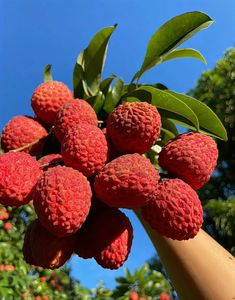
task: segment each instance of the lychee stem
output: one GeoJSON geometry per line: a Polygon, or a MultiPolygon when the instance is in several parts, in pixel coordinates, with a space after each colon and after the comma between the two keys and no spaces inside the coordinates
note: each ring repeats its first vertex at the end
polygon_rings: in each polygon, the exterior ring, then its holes
{"type": "Polygon", "coordinates": [[[44,169],[45,167],[49,167],[58,165],[62,163],[63,161],[62,157],[61,159],[59,159],[55,162],[46,163],[40,166],[40,169],[44,169]]]}
{"type": "Polygon", "coordinates": [[[45,137],[44,137],[40,139],[38,139],[31,143],[23,146],[19,148],[8,151],[10,152],[20,152],[27,149],[40,142],[41,141],[45,140],[48,136],[47,136],[45,137]]]}
{"type": "Polygon", "coordinates": [[[20,152],[29,148],[38,143],[47,139],[49,135],[53,133],[54,127],[55,126],[52,126],[49,131],[47,136],[45,136],[32,142],[33,143],[28,144],[16,149],[11,150],[8,152],[20,152]]]}

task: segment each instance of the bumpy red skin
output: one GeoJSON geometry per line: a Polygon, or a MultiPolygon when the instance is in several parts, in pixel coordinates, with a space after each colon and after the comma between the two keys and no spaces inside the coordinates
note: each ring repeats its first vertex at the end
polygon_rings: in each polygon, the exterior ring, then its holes
{"type": "Polygon", "coordinates": [[[94,186],[96,196],[111,207],[119,207],[135,209],[140,207],[146,205],[159,179],[159,175],[157,171],[148,159],[138,154],[126,154],[115,159],[106,165],[102,171],[96,176],[94,186]]]}
{"type": "Polygon", "coordinates": [[[58,165],[64,164],[63,163],[63,159],[61,154],[49,154],[39,159],[38,162],[40,166],[43,171],[47,171],[49,168],[54,167],[58,165]]]}
{"type": "Polygon", "coordinates": [[[32,196],[33,190],[42,172],[39,167],[37,161],[28,154],[23,152],[17,153],[10,152],[0,155],[0,204],[7,206],[20,206],[25,204],[32,200],[32,196]]]}
{"type": "Polygon", "coordinates": [[[176,240],[186,240],[194,237],[198,232],[203,222],[203,213],[200,201],[195,191],[186,183],[179,179],[172,179],[163,181],[157,185],[152,198],[146,206],[142,208],[142,214],[144,218],[151,226],[154,229],[160,234],[176,240]]]}
{"type": "Polygon", "coordinates": [[[61,143],[65,134],[69,129],[74,127],[78,125],[79,124],[84,123],[96,126],[98,125],[98,120],[96,114],[94,110],[85,100],[79,99],[75,99],[71,101],[63,105],[63,106],[58,112],[55,119],[55,126],[54,131],[57,138],[61,143]]]}
{"type": "MultiPolygon", "coordinates": [[[[23,147],[35,141],[43,138],[47,136],[48,134],[44,127],[38,122],[34,119],[30,117],[26,116],[17,116],[8,122],[8,123],[3,129],[1,139],[2,148],[3,148],[5,152],[23,147]]],[[[41,141],[31,147],[24,150],[23,151],[33,156],[39,155],[42,151],[43,147],[43,141],[41,141]]]]}
{"type": "Polygon", "coordinates": [[[94,257],[98,263],[104,268],[113,269],[117,269],[122,266],[128,257],[131,247],[133,236],[133,229],[128,217],[116,208],[107,208],[99,211],[95,214],[90,215],[83,227],[77,232],[77,240],[75,248],[78,255],[84,258],[89,258],[94,257]]]}
{"type": "Polygon", "coordinates": [[[183,180],[189,184],[192,188],[197,189],[201,188],[204,184],[208,182],[217,162],[218,154],[217,146],[213,139],[206,135],[199,133],[194,133],[190,132],[192,133],[183,134],[177,137],[164,146],[160,154],[159,159],[159,163],[162,168],[175,175],[183,180]]]}
{"type": "Polygon", "coordinates": [[[56,114],[61,107],[67,102],[71,101],[73,99],[73,95],[69,89],[64,83],[56,81],[50,81],[43,83],[37,87],[32,96],[31,103],[33,109],[37,117],[41,120],[49,124],[54,124],[56,114]]]}
{"type": "Polygon", "coordinates": [[[65,165],[73,168],[78,170],[88,177],[95,175],[101,171],[105,164],[107,160],[107,155],[108,151],[107,144],[105,137],[101,130],[97,127],[92,125],[86,124],[81,124],[76,127],[70,130],[64,137],[63,141],[61,145],[61,152],[65,165]]]}
{"type": "Polygon", "coordinates": [[[133,237],[133,229],[131,224],[127,216],[123,213],[117,209],[107,209],[102,211],[94,217],[92,225],[95,234],[94,241],[94,246],[96,250],[94,257],[98,264],[99,264],[104,268],[113,269],[117,269],[122,266],[127,259],[131,248],[133,237]]]}
{"type": "Polygon", "coordinates": [[[118,152],[123,153],[138,153],[142,154],[150,149],[158,137],[160,133],[161,123],[161,119],[156,107],[151,105],[146,102],[135,102],[131,103],[126,103],[117,107],[109,116],[107,122],[107,131],[111,139],[114,146],[118,152]]]}
{"type": "Polygon", "coordinates": [[[59,238],[53,235],[48,231],[40,224],[39,220],[35,220],[30,224],[29,228],[26,233],[24,241],[23,250],[24,257],[27,262],[36,266],[48,269],[55,269],[61,267],[71,256],[73,252],[75,243],[75,237],[71,236],[62,238],[59,238]]]}
{"type": "Polygon", "coordinates": [[[59,166],[49,169],[41,176],[36,186],[33,201],[35,210],[42,225],[53,234],[59,237],[63,237],[74,234],[81,226],[84,222],[88,214],[91,203],[91,189],[86,177],[76,170],[62,166],[59,166]]]}

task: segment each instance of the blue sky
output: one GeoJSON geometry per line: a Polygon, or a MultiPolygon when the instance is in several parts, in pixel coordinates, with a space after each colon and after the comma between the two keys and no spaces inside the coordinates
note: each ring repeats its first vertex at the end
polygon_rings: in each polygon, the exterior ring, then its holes
{"type": "MultiPolygon", "coordinates": [[[[216,21],[208,30],[203,31],[183,45],[196,48],[202,52],[208,63],[207,67],[200,62],[188,59],[167,62],[148,72],[142,77],[142,82],[154,83],[159,82],[178,92],[186,92],[193,87],[201,72],[211,68],[228,47],[234,46],[235,36],[235,0],[229,0],[177,0],[121,0],[117,1],[105,0],[71,0],[67,1],[55,0],[0,0],[0,99],[1,103],[0,116],[0,130],[14,115],[32,115],[30,100],[33,91],[42,81],[44,66],[49,63],[53,65],[54,78],[72,87],[72,70],[78,53],[86,46],[93,35],[101,28],[118,23],[118,27],[112,37],[104,73],[105,77],[114,73],[128,82],[140,66],[144,56],[148,40],[158,27],[174,16],[185,12],[197,10],[205,12],[216,21]]],[[[73,275],[81,280],[81,283],[90,288],[95,286],[98,280],[103,280],[110,287],[115,287],[114,277],[123,275],[123,271],[126,266],[131,270],[140,266],[154,254],[154,249],[142,228],[132,213],[128,212],[134,227],[135,235],[131,253],[124,267],[116,271],[104,270],[91,260],[81,260],[74,257],[70,263],[73,270],[73,275]]]]}

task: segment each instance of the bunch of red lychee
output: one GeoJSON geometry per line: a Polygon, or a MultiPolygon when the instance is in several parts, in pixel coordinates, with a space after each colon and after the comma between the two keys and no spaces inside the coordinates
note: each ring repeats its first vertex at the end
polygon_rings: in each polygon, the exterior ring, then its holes
{"type": "Polygon", "coordinates": [[[73,98],[71,91],[62,83],[55,81],[49,81],[40,85],[33,94],[31,103],[36,117],[16,116],[2,130],[1,143],[5,153],[0,155],[0,204],[7,206],[18,206],[26,204],[32,200],[38,219],[30,224],[25,235],[23,253],[26,261],[32,265],[53,269],[62,266],[74,252],[82,258],[93,258],[103,267],[113,269],[119,268],[126,260],[129,254],[133,237],[133,229],[128,217],[118,208],[140,209],[144,218],[157,233],[173,239],[182,240],[192,238],[197,234],[203,222],[202,207],[195,191],[204,185],[209,179],[215,167],[218,154],[216,145],[213,139],[201,133],[188,133],[180,135],[164,146],[159,155],[159,165],[172,179],[161,179],[157,169],[144,154],[160,139],[161,119],[158,109],[146,102],[133,102],[121,104],[103,122],[98,122],[96,113],[86,100],[73,98]],[[53,145],[51,145],[52,154],[45,155],[44,146],[51,135],[55,135],[61,146],[61,153],[53,153],[53,145]]]}

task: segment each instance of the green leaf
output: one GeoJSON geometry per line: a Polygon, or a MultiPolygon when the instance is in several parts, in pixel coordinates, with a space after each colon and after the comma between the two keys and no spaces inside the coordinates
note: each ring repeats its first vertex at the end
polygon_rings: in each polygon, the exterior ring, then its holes
{"type": "Polygon", "coordinates": [[[147,86],[141,86],[141,88],[137,89],[133,92],[126,95],[124,99],[129,102],[138,101],[144,101],[148,102],[157,107],[162,117],[170,118],[185,122],[189,124],[194,126],[199,131],[199,123],[197,117],[191,108],[181,100],[170,94],[165,90],[161,90],[153,87],[147,86]]]}
{"type": "Polygon", "coordinates": [[[108,93],[105,99],[104,109],[107,113],[111,113],[112,111],[116,106],[120,100],[121,99],[122,91],[124,85],[124,81],[123,80],[119,78],[115,83],[112,90],[109,92],[108,93]]]}
{"type": "Polygon", "coordinates": [[[166,131],[167,130],[172,133],[173,136],[177,136],[179,134],[177,129],[174,123],[168,119],[167,118],[163,118],[161,119],[162,123],[162,129],[163,127],[166,131]]]}
{"type": "Polygon", "coordinates": [[[116,77],[116,75],[112,75],[112,76],[107,78],[102,81],[100,85],[100,89],[105,96],[110,90],[111,85],[113,81],[116,77]]]}
{"type": "Polygon", "coordinates": [[[76,63],[74,68],[73,75],[73,83],[74,97],[77,98],[83,98],[84,96],[84,82],[83,84],[84,72],[82,66],[80,64],[76,63]]]}
{"type": "Polygon", "coordinates": [[[87,83],[93,94],[96,94],[98,90],[100,83],[101,75],[105,61],[107,49],[108,42],[111,36],[117,25],[113,25],[115,26],[108,27],[103,29],[96,33],[96,34],[92,39],[88,46],[84,51],[84,65],[85,79],[87,83]]]}
{"type": "Polygon", "coordinates": [[[205,59],[202,54],[198,51],[194,49],[190,48],[186,48],[182,49],[176,49],[171,52],[164,57],[162,61],[163,62],[174,59],[179,58],[193,58],[197,59],[201,61],[205,64],[207,64],[205,59]]]}
{"type": "Polygon", "coordinates": [[[195,99],[195,98],[182,94],[173,92],[174,91],[167,91],[165,92],[175,97],[183,102],[189,107],[190,107],[197,117],[198,118],[200,131],[214,136],[223,140],[227,141],[227,132],[219,118],[217,116],[207,105],[200,101],[195,99]]]}
{"type": "Polygon", "coordinates": [[[50,64],[48,64],[44,69],[44,82],[52,81],[53,80],[51,72],[52,65],[50,64]]]}
{"type": "Polygon", "coordinates": [[[89,101],[88,102],[93,108],[97,114],[98,114],[103,107],[105,99],[104,94],[103,96],[102,92],[100,92],[95,96],[93,96],[85,100],[89,101]]]}
{"type": "Polygon", "coordinates": [[[188,12],[173,18],[166,23],[157,30],[151,38],[148,44],[146,54],[142,65],[140,70],[136,73],[132,80],[132,83],[135,79],[139,79],[143,73],[158,64],[162,62],[167,55],[185,41],[191,37],[199,31],[208,27],[213,23],[213,20],[207,15],[201,12],[188,12]]]}

